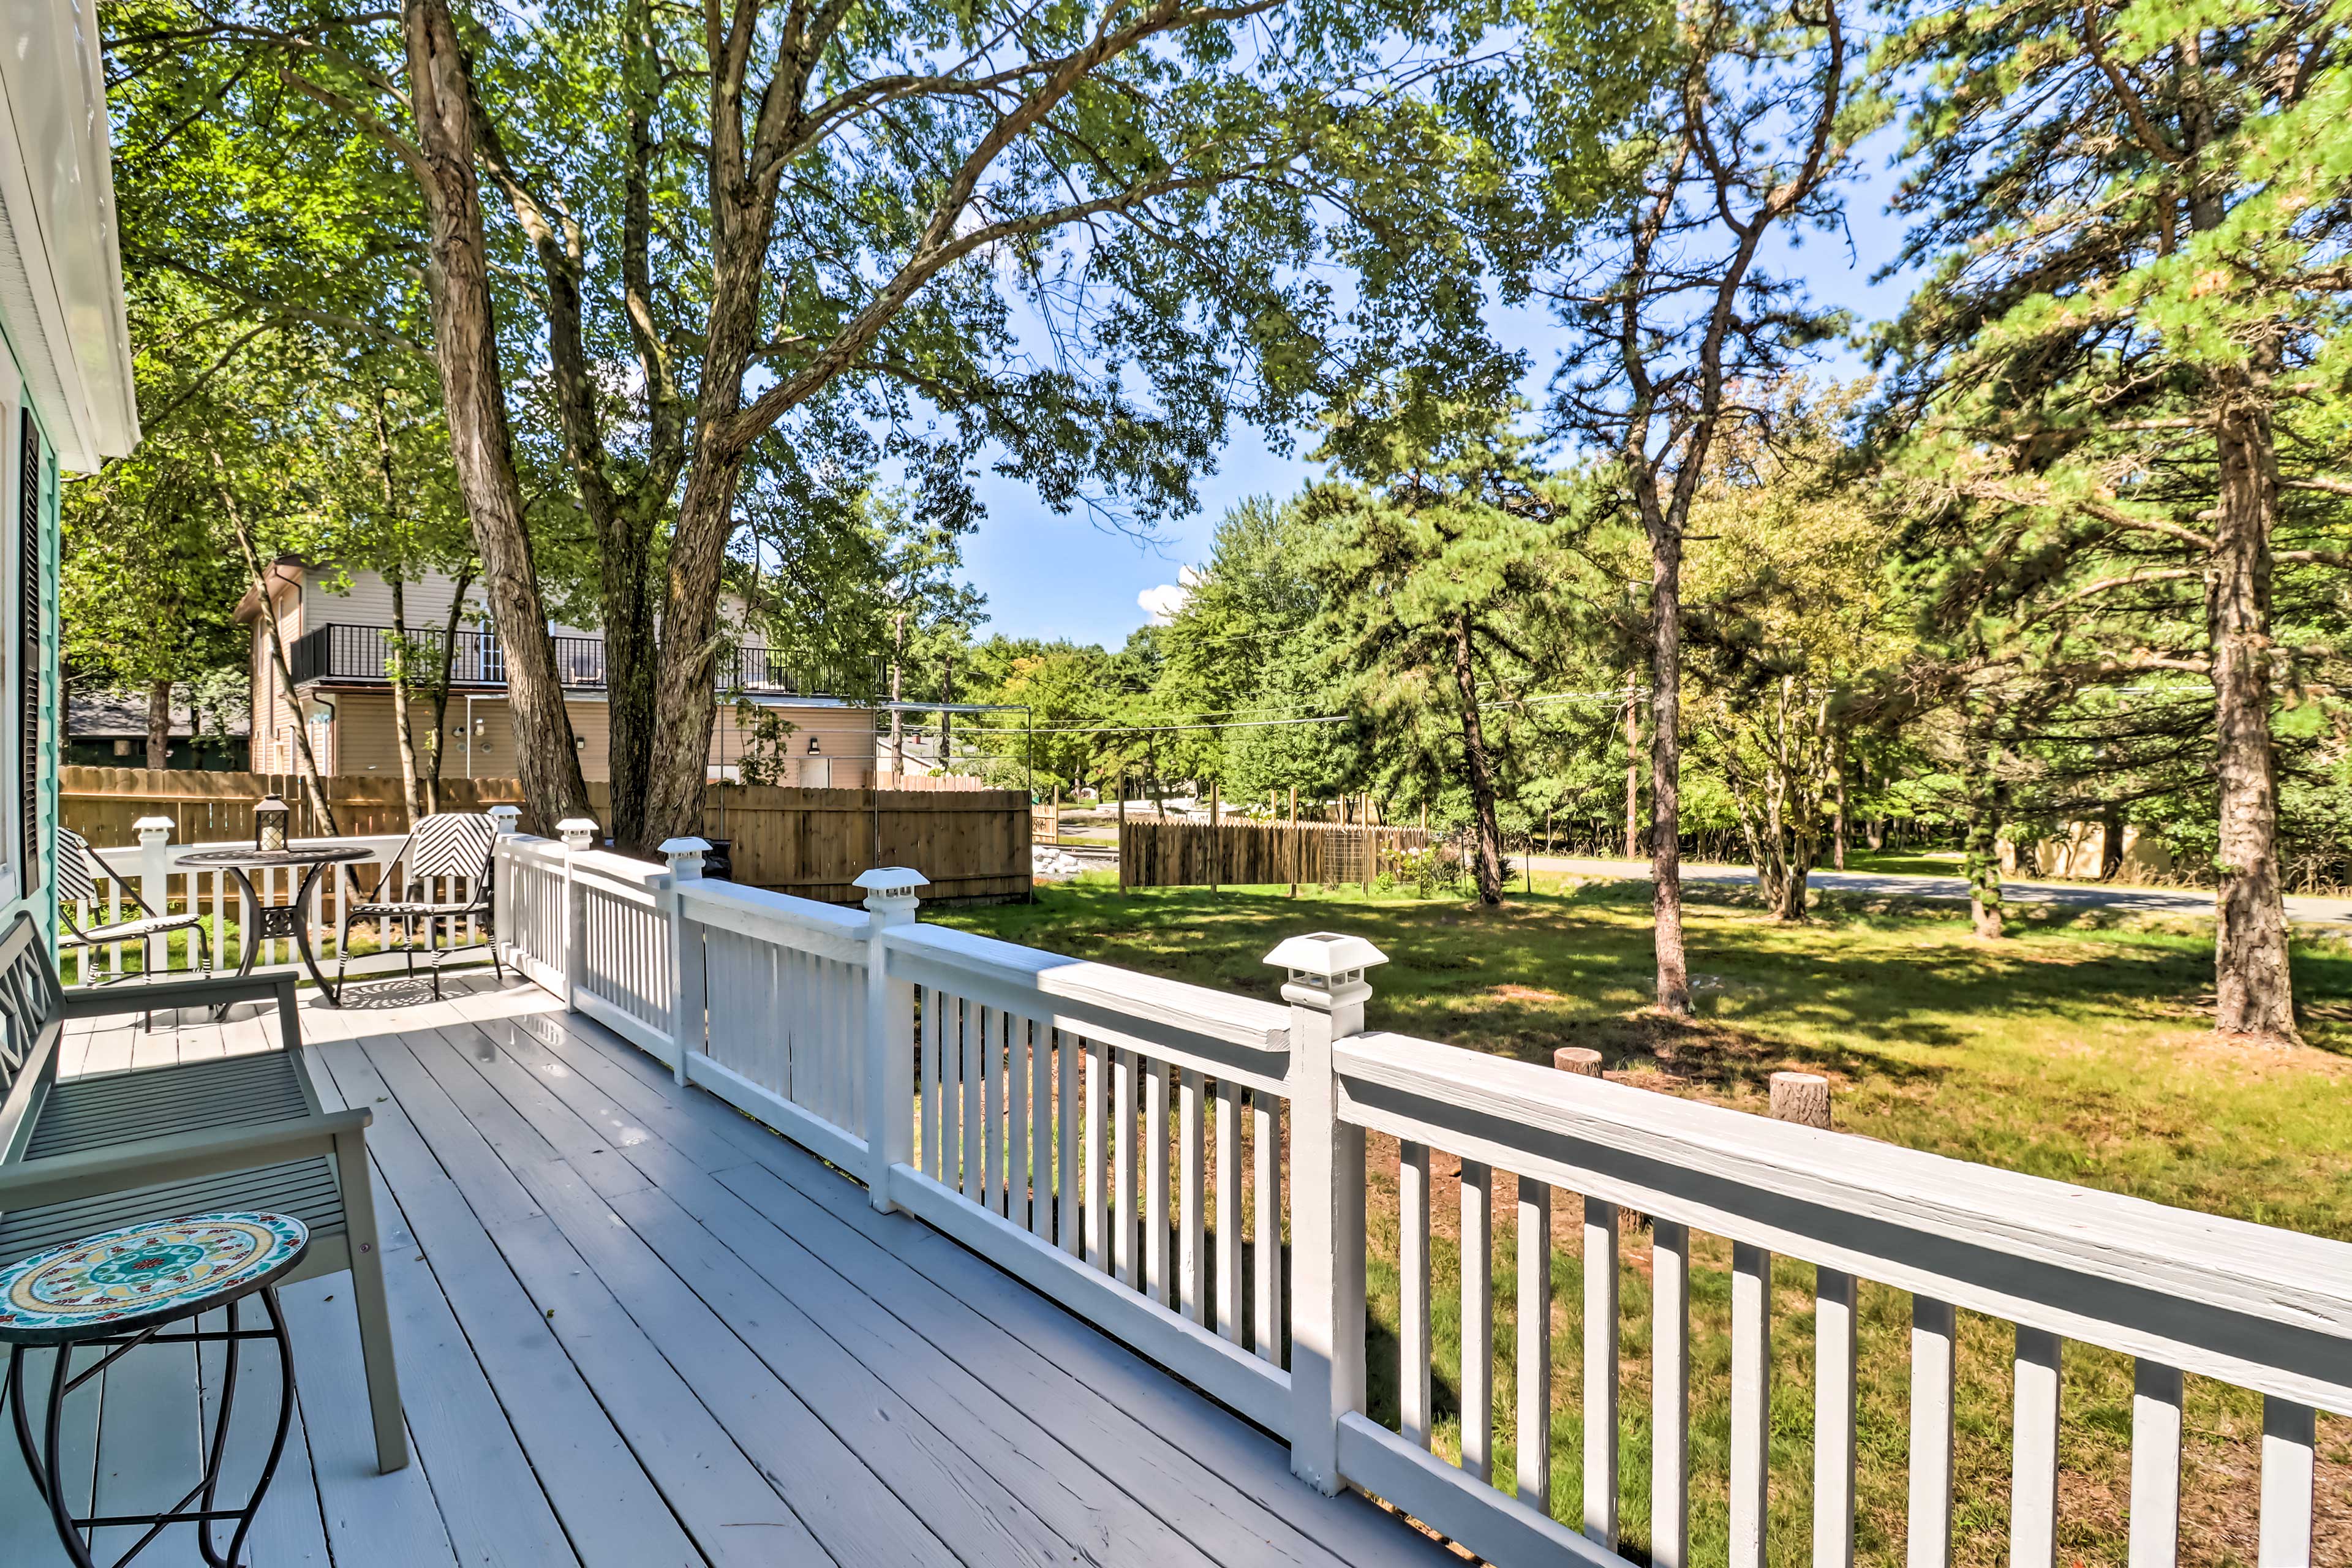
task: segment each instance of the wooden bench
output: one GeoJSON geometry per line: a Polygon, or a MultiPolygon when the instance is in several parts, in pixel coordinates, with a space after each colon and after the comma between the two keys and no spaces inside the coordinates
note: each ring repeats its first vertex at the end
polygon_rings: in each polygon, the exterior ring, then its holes
{"type": "Polygon", "coordinates": [[[208,1211],[262,1210],[294,1215],[310,1228],[306,1258],[285,1282],[349,1270],[360,1331],[380,1471],[399,1470],[407,1458],[363,1132],[373,1117],[366,1108],[331,1112],[321,1108],[299,1032],[292,975],[161,982],[128,991],[63,991],[33,917],[22,913],[0,937],[0,1267],[60,1243],[137,1221],[208,1211]],[[280,1045],[264,1052],[57,1080],[58,1056],[70,1019],[275,999],[280,1045]]]}

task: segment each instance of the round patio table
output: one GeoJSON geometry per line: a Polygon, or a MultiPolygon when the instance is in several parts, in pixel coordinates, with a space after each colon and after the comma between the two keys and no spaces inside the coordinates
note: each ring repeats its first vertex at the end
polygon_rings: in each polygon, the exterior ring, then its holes
{"type": "Polygon", "coordinates": [[[200,851],[181,856],[178,863],[184,868],[225,868],[235,875],[242,892],[244,925],[237,973],[241,977],[251,973],[264,941],[292,938],[303,963],[328,1006],[340,1006],[339,990],[321,971],[311,945],[307,913],[313,887],[325,867],[369,859],[374,852],[362,846],[327,843],[294,844],[277,851],[238,848],[200,851]],[[264,904],[251,879],[251,870],[307,867],[292,902],[285,905],[264,904]]]}
{"type": "Polygon", "coordinates": [[[100,1529],[147,1527],[130,1549],[111,1555],[114,1568],[134,1558],[174,1522],[193,1522],[204,1560],[214,1568],[235,1565],[284,1450],[296,1396],[293,1359],[275,1284],[301,1260],[310,1238],[303,1221],[286,1215],[240,1211],[201,1214],[123,1226],[30,1256],[0,1270],[0,1342],[8,1345],[7,1399],[26,1470],[75,1568],[94,1568],[93,1545],[100,1529]],[[68,1394],[135,1348],[158,1344],[210,1342],[226,1345],[204,1471],[197,1484],[169,1510],[153,1513],[73,1515],[60,1468],[61,1431],[68,1394]],[[249,1499],[238,1509],[215,1506],[232,1417],[243,1342],[271,1342],[280,1363],[280,1400],[274,1439],[249,1499]],[[44,1434],[37,1442],[27,1399],[26,1363],[44,1347],[51,1349],[44,1434]],[[242,1302],[258,1292],[268,1327],[241,1327],[242,1302]],[[236,1521],[226,1554],[215,1549],[213,1525],[236,1521]],[[226,1331],[201,1331],[201,1315],[226,1308],[226,1331]],[[103,1347],[95,1363],[75,1372],[75,1355],[83,1347],[103,1347]],[[163,1331],[183,1322],[185,1331],[163,1331]]]}

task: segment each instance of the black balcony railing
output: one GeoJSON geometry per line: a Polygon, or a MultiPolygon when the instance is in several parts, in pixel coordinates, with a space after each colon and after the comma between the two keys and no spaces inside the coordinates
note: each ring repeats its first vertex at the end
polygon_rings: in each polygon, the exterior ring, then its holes
{"type": "MultiPolygon", "coordinates": [[[[389,685],[404,654],[412,684],[427,685],[438,677],[444,637],[437,629],[411,633],[404,645],[389,626],[330,624],[303,634],[289,648],[289,662],[297,686],[321,680],[389,685]]],[[[860,678],[848,671],[796,666],[758,645],[745,645],[720,654],[714,681],[720,691],[866,700],[872,689],[870,675],[860,678]]],[[[449,679],[453,688],[504,687],[507,679],[503,650],[493,632],[459,631],[453,647],[449,679]]],[[[607,683],[604,647],[600,637],[560,635],[552,637],[559,678],[567,689],[601,689],[607,683]]]]}

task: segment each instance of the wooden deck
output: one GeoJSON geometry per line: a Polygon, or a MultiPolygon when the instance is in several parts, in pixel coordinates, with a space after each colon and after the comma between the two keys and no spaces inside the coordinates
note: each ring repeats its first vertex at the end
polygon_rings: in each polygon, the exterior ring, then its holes
{"type": "MultiPolygon", "coordinates": [[[[416,1462],[393,1476],[375,1475],[347,1275],[287,1289],[301,1387],[294,1436],[251,1542],[254,1564],[637,1568],[681,1564],[1311,1564],[1318,1568],[1461,1561],[1362,1497],[1326,1500],[1289,1475],[1286,1448],[918,1221],[872,1212],[865,1190],[531,988],[452,977],[448,1002],[400,980],[353,988],[349,1009],[304,1009],[323,1089],[375,1113],[371,1136],[405,1410],[416,1462]]],[[[217,1347],[168,1346],[131,1355],[73,1396],[68,1475],[93,1476],[100,1512],[167,1506],[199,1473],[198,1401],[217,1397],[217,1347]]],[[[256,1019],[138,1032],[135,1017],[71,1041],[68,1075],[267,1047],[256,1019]]],[[[44,1568],[65,1562],[9,1440],[0,1445],[0,1563],[44,1568]]],[[[250,1352],[228,1489],[238,1496],[262,1461],[275,1395],[267,1356],[250,1352]]],[[[194,1543],[178,1526],[141,1562],[194,1562],[194,1543]]]]}

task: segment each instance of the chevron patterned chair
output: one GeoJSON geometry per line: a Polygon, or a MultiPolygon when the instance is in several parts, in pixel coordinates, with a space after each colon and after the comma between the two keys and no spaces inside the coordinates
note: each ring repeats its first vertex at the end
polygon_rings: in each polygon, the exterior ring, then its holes
{"type": "MultiPolygon", "coordinates": [[[[62,929],[57,938],[60,957],[66,950],[87,950],[118,942],[139,942],[144,977],[151,982],[170,972],[168,941],[164,970],[145,969],[150,939],[184,930],[194,932],[189,950],[192,969],[207,973],[213,968],[205,917],[193,909],[180,914],[158,913],[137,888],[115,870],[76,832],[60,826],[58,830],[58,891],[62,929]],[[99,894],[92,865],[133,900],[141,913],[135,918],[83,927],[77,923],[74,911],[79,905],[97,903],[99,894]]],[[[152,1030],[152,1010],[143,1016],[142,1026],[152,1030]]],[[[131,975],[116,975],[106,984],[130,979],[131,975]]]]}
{"type": "Polygon", "coordinates": [[[390,921],[401,925],[408,975],[414,978],[416,928],[425,926],[435,997],[440,998],[440,965],[454,949],[442,947],[433,939],[436,925],[475,919],[481,926],[498,978],[504,980],[492,919],[492,874],[498,834],[496,821],[486,814],[442,813],[417,819],[406,842],[370,889],[361,889],[352,867],[342,868],[347,880],[345,908],[340,933],[337,985],[340,993],[353,925],[369,921],[390,921]],[[464,879],[455,897],[436,897],[436,884],[446,879],[464,879]]]}

